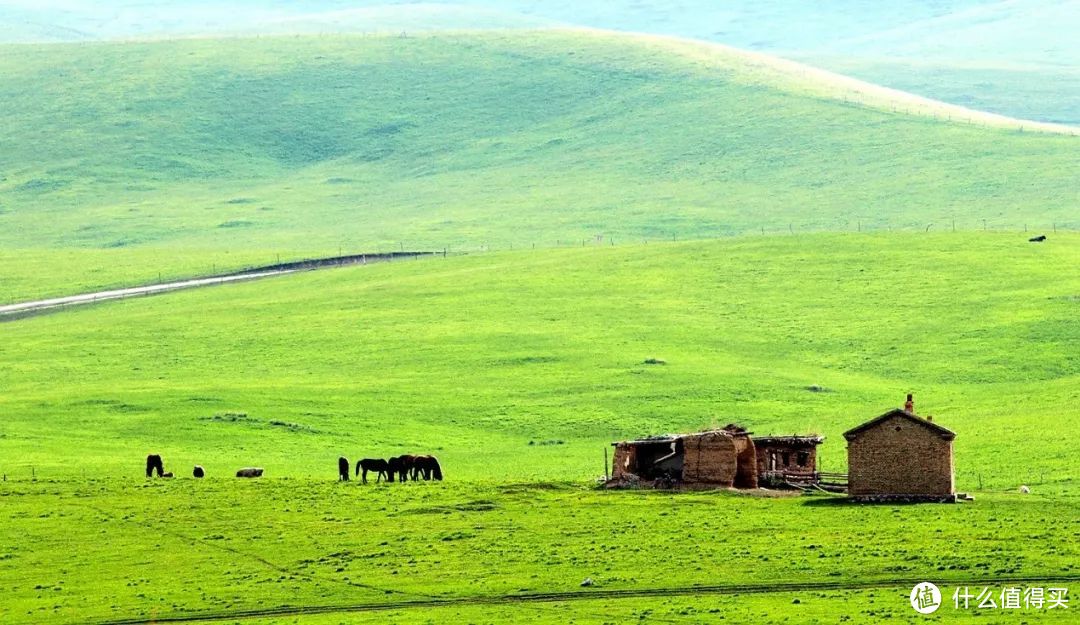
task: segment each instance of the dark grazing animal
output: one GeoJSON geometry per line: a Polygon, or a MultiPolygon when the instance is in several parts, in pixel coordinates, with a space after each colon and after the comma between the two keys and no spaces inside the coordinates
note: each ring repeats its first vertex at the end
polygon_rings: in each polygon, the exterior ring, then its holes
{"type": "Polygon", "coordinates": [[[388,460],[388,481],[393,483],[395,473],[398,477],[399,481],[403,483],[407,481],[410,473],[411,473],[416,456],[410,455],[401,455],[403,456],[393,457],[388,460]]]}
{"type": "Polygon", "coordinates": [[[237,471],[236,477],[241,478],[257,478],[263,476],[264,468],[247,467],[249,468],[243,468],[237,471]]]}
{"type": "Polygon", "coordinates": [[[203,467],[199,465],[195,465],[193,472],[193,478],[203,478],[205,474],[203,467]]]}
{"type": "Polygon", "coordinates": [[[1044,235],[1040,235],[1029,239],[1029,242],[1042,242],[1046,240],[1048,238],[1044,235]]]}
{"type": "Polygon", "coordinates": [[[434,479],[440,482],[443,478],[441,467],[438,461],[434,456],[426,455],[416,457],[413,462],[413,477],[414,481],[420,476],[426,481],[434,479]]]}
{"type": "Polygon", "coordinates": [[[339,481],[349,481],[350,464],[347,458],[343,457],[339,457],[338,462],[339,477],[339,481]]]}
{"type": "Polygon", "coordinates": [[[366,458],[358,461],[355,468],[356,474],[360,476],[362,470],[362,483],[367,483],[367,475],[369,471],[373,472],[377,474],[377,483],[384,478],[392,481],[388,476],[389,469],[387,461],[383,459],[374,459],[366,458]]]}
{"type": "Polygon", "coordinates": [[[165,472],[160,476],[163,478],[173,478],[174,476],[172,472],[165,472]]]}
{"type": "Polygon", "coordinates": [[[164,473],[162,457],[156,454],[147,455],[146,462],[146,477],[150,479],[156,471],[157,477],[162,477],[164,473]]]}

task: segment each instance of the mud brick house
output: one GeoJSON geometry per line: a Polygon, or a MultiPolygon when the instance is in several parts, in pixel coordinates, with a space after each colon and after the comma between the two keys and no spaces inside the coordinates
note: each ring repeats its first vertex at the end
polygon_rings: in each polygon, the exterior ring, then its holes
{"type": "Polygon", "coordinates": [[[817,448],[825,439],[820,436],[794,436],[778,436],[752,437],[756,450],[758,481],[763,484],[776,484],[790,482],[814,482],[818,479],[817,466],[817,448]]]}
{"type": "Polygon", "coordinates": [[[816,448],[824,439],[818,436],[752,437],[750,432],[732,423],[722,429],[691,434],[669,435],[612,443],[615,448],[612,476],[614,482],[652,482],[658,485],[676,485],[686,488],[755,488],[764,483],[780,485],[795,482],[816,483],[816,448]]]}
{"type": "Polygon", "coordinates": [[[722,487],[757,488],[757,464],[754,445],[748,432],[736,426],[729,426],[724,429],[690,434],[661,436],[638,440],[612,443],[615,448],[612,477],[614,482],[630,480],[671,484],[689,488],[711,488],[722,487]]]}
{"type": "Polygon", "coordinates": [[[848,446],[848,491],[851,498],[869,501],[956,501],[953,471],[953,443],[955,433],[933,422],[931,418],[921,418],[914,413],[914,406],[909,397],[908,410],[897,408],[844,433],[848,446]]]}

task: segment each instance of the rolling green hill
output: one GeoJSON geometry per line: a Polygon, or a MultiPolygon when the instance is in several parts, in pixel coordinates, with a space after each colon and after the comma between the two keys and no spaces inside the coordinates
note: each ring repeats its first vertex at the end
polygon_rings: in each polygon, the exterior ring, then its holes
{"type": "Polygon", "coordinates": [[[226,4],[204,0],[181,0],[164,5],[133,0],[0,0],[0,42],[41,42],[280,33],[337,33],[410,32],[523,27],[562,24],[686,37],[776,54],[906,91],[996,113],[1051,122],[1080,125],[1077,30],[1080,26],[1080,3],[1075,0],[899,0],[873,3],[857,0],[810,3],[800,0],[659,0],[607,0],[603,2],[499,0],[447,0],[439,3],[411,0],[313,0],[305,2],[232,0],[226,4]]]}
{"type": "Polygon", "coordinates": [[[0,138],[0,298],[15,299],[170,277],[302,255],[386,249],[549,247],[601,236],[614,241],[722,236],[744,232],[948,228],[1075,228],[1080,138],[1027,129],[989,127],[980,116],[832,81],[829,76],[702,44],[590,31],[523,31],[414,37],[327,37],[176,41],[149,43],[7,46],[0,57],[0,95],[5,103],[6,131],[0,138]],[[47,264],[54,254],[66,259],[63,268],[47,264]]]}

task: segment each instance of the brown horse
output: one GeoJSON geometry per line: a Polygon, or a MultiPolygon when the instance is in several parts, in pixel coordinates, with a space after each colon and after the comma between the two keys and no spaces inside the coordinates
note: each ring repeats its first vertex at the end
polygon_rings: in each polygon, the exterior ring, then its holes
{"type": "Polygon", "coordinates": [[[441,467],[438,461],[434,456],[426,455],[416,457],[413,462],[413,477],[414,481],[421,476],[426,481],[434,479],[440,482],[443,478],[441,467]]]}
{"type": "Polygon", "coordinates": [[[360,475],[363,470],[362,482],[367,484],[367,475],[369,471],[377,473],[377,484],[382,478],[386,478],[392,482],[392,476],[388,476],[389,470],[388,464],[386,460],[365,458],[358,461],[355,468],[356,474],[360,475]]]}

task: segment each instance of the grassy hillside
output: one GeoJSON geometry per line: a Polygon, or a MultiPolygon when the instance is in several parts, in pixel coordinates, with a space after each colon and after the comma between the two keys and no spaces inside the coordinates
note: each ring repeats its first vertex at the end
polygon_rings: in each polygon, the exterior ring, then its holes
{"type": "Polygon", "coordinates": [[[1080,125],[1080,97],[1070,91],[1080,84],[1080,67],[1061,67],[1047,68],[1024,64],[946,63],[931,64],[917,60],[866,58],[815,57],[800,57],[807,64],[825,67],[845,75],[855,76],[873,83],[886,84],[901,90],[975,109],[1010,115],[1025,119],[1038,119],[1061,124],[1080,125]]]}
{"type": "MultiPolygon", "coordinates": [[[[494,253],[348,268],[100,305],[4,324],[0,352],[0,497],[7,521],[0,525],[0,620],[10,624],[60,624],[202,615],[217,623],[235,623],[244,610],[283,609],[255,623],[495,622],[582,623],[819,622],[915,619],[906,598],[914,581],[934,580],[948,600],[956,587],[1076,585],[1077,472],[1070,432],[1076,432],[1080,343],[1076,319],[1080,298],[1080,235],[1061,235],[1037,246],[1014,234],[879,234],[785,236],[494,253]],[[765,498],[724,493],[596,492],[588,484],[602,472],[603,451],[612,439],[740,422],[760,433],[823,432],[822,467],[843,469],[843,431],[899,403],[912,390],[920,412],[955,430],[958,487],[976,493],[976,502],[952,506],[850,506],[826,497],[765,498]],[[385,456],[408,450],[434,452],[444,463],[448,482],[380,486],[334,483],[337,456],[385,456]],[[633,589],[641,595],[521,602],[501,596],[633,589]],[[157,450],[180,480],[143,482],[142,458],[157,450]],[[239,465],[265,466],[268,477],[252,483],[228,477],[239,465]],[[756,592],[693,591],[694,586],[747,586],[756,592]],[[777,590],[776,582],[826,584],[816,589],[777,590]],[[442,607],[409,608],[399,602],[451,600],[442,607]],[[203,482],[184,477],[197,462],[210,472],[203,482]]],[[[1047,623],[1071,622],[1066,610],[1035,610],[1023,615],[1047,623]]],[[[948,605],[940,617],[961,622],[976,616],[948,605]]]]}
{"type": "Polygon", "coordinates": [[[694,38],[806,60],[815,65],[919,94],[1005,115],[1080,125],[1080,114],[1073,103],[1080,99],[1077,60],[1080,54],[1074,34],[1080,26],[1080,4],[1075,0],[938,0],[931,2],[912,0],[872,3],[856,0],[810,3],[799,0],[675,0],[582,2],[578,1],[468,0],[436,3],[412,0],[320,0],[305,2],[231,0],[227,5],[199,0],[171,1],[167,7],[130,0],[45,0],[31,3],[24,0],[0,0],[0,42],[25,41],[37,42],[249,33],[358,33],[525,27],[557,23],[694,38]],[[1028,73],[1045,77],[1037,82],[1029,79],[1028,73]]]}
{"type": "Polygon", "coordinates": [[[1030,445],[1016,445],[1015,434],[1052,421],[1057,432],[1075,429],[1080,346],[1076,318],[1080,240],[1073,234],[1036,246],[1018,235],[971,234],[820,235],[487,254],[343,269],[108,304],[5,324],[0,357],[2,471],[24,475],[126,474],[153,448],[181,468],[200,462],[219,475],[235,464],[264,464],[274,476],[326,475],[334,458],[429,450],[444,458],[454,480],[587,479],[603,473],[602,451],[612,439],[742,422],[758,433],[820,432],[829,438],[822,451],[825,469],[840,470],[845,462],[842,432],[900,403],[905,392],[916,392],[919,410],[955,430],[959,487],[1013,487],[1022,482],[1070,483],[1076,480],[1068,437],[1042,437],[1030,445]],[[666,359],[667,365],[645,365],[647,358],[666,359]]]}
{"type": "Polygon", "coordinates": [[[242,265],[268,257],[391,248],[550,246],[605,235],[618,241],[719,236],[753,231],[890,229],[975,228],[1077,226],[1075,168],[1080,150],[1078,138],[981,127],[846,103],[846,91],[796,80],[719,48],[700,55],[696,48],[592,32],[532,32],[528,33],[413,37],[327,37],[5,47],[0,62],[7,131],[0,137],[0,289],[13,299],[185,273],[189,267],[242,265]],[[36,256],[56,249],[79,261],[76,270],[34,271],[21,251],[36,256]]]}

